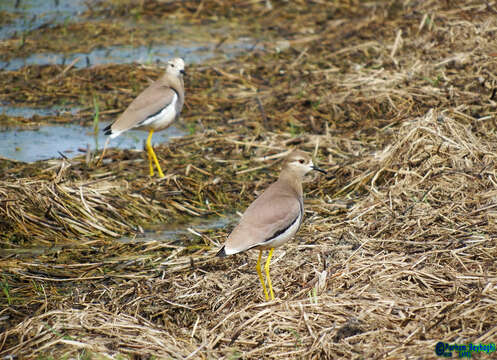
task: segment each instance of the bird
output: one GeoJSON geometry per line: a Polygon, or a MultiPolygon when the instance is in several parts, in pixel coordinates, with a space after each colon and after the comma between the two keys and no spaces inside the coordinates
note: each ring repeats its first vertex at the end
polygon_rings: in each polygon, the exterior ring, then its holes
{"type": "Polygon", "coordinates": [[[293,237],[297,232],[303,220],[304,214],[302,183],[305,175],[310,171],[315,170],[326,174],[326,171],[314,165],[311,157],[308,153],[298,150],[293,150],[285,159],[278,180],[273,183],[254,201],[248,207],[243,214],[238,224],[233,230],[220,250],[215,254],[219,257],[236,254],[251,249],[259,249],[259,255],[256,267],[259,279],[262,285],[266,301],[269,301],[269,295],[261,272],[261,259],[263,250],[270,250],[264,268],[271,299],[274,300],[274,296],[269,271],[270,262],[274,249],[282,245],[293,237]]]}
{"type": "Polygon", "coordinates": [[[105,134],[109,136],[106,143],[106,146],[109,140],[118,136],[124,132],[131,129],[138,129],[150,131],[146,143],[146,148],[148,156],[150,172],[150,176],[154,176],[154,171],[153,164],[155,164],[159,176],[163,179],[164,175],[151,144],[152,135],[157,131],[163,130],[168,127],[178,118],[183,107],[185,97],[183,76],[185,75],[185,64],[183,59],[179,58],[173,58],[166,63],[166,69],[163,75],[149,86],[136,97],[122,114],[111,124],[104,129],[105,134]]]}

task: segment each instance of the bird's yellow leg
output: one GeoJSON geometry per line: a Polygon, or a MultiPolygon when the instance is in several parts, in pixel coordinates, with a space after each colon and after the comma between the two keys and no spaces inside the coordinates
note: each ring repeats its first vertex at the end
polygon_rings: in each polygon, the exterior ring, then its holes
{"type": "Polygon", "coordinates": [[[146,145],[149,158],[150,176],[153,176],[154,174],[152,161],[152,159],[155,164],[157,168],[160,177],[163,178],[164,176],[155,153],[151,144],[151,141],[154,130],[150,130],[149,135],[147,139],[146,145]]]}
{"type": "MultiPolygon", "coordinates": [[[[271,300],[274,300],[274,295],[271,282],[269,271],[269,266],[271,258],[273,254],[274,248],[271,248],[265,264],[265,269],[266,277],[271,296],[271,300]]],[[[266,294],[267,296],[267,291],[266,294]]]]}
{"type": "Polygon", "coordinates": [[[261,264],[262,250],[260,250],[260,251],[256,267],[260,282],[261,282],[264,292],[266,300],[269,300],[269,298],[266,286],[265,285],[261,270],[261,264]]]}
{"type": "Polygon", "coordinates": [[[150,176],[152,177],[154,175],[153,162],[151,154],[148,148],[148,145],[147,147],[147,154],[149,162],[150,176]]]}

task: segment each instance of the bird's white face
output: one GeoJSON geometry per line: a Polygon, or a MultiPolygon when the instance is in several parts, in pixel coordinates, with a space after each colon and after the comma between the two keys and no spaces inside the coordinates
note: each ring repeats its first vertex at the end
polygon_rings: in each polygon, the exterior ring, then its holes
{"type": "Polygon", "coordinates": [[[167,62],[166,71],[171,74],[175,75],[179,77],[185,74],[185,65],[184,61],[180,58],[175,58],[173,59],[172,59],[167,62]]]}
{"type": "Polygon", "coordinates": [[[298,158],[288,163],[288,168],[289,168],[295,173],[302,177],[303,177],[314,168],[314,165],[311,159],[306,159],[302,158],[298,158]]]}
{"type": "Polygon", "coordinates": [[[320,169],[314,165],[311,157],[305,153],[299,152],[295,152],[291,157],[287,159],[286,167],[290,169],[294,173],[302,178],[308,173],[313,170],[316,170],[321,172],[326,173],[324,170],[320,169]]]}

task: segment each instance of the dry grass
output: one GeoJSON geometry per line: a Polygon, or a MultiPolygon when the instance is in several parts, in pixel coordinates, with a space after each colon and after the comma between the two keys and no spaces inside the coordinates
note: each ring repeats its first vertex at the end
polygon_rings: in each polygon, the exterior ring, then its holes
{"type": "MultiPolygon", "coordinates": [[[[32,164],[2,162],[3,175],[0,184],[0,226],[3,251],[0,355],[27,358],[278,358],[341,358],[362,359],[437,358],[433,348],[438,341],[463,344],[496,342],[497,330],[497,203],[495,101],[495,2],[376,2],[335,2],[324,11],[320,1],[284,3],[241,2],[232,13],[223,13],[217,6],[194,2],[142,2],[144,14],[161,5],[185,18],[223,16],[249,27],[252,14],[265,15],[257,25],[264,38],[264,48],[233,60],[191,68],[184,122],[196,125],[196,134],[156,148],[169,176],[164,180],[147,180],[144,153],[111,151],[105,165],[95,167],[96,155],[32,164]],[[213,256],[230,229],[207,229],[196,226],[192,217],[226,216],[244,208],[274,177],[280,156],[292,145],[316,154],[320,166],[332,170],[330,175],[313,179],[306,184],[306,219],[295,240],[274,252],[271,272],[277,300],[266,303],[255,272],[255,252],[220,259],[213,256]],[[178,239],[122,243],[115,238],[179,220],[192,232],[178,239]]],[[[82,89],[91,89],[88,80],[105,69],[69,71],[59,82],[62,86],[80,78],[82,89]]],[[[18,73],[0,74],[15,85],[25,69],[18,73]]],[[[114,15],[125,16],[130,9],[117,6],[114,15]]],[[[137,73],[138,78],[160,71],[146,69],[137,73]]]]}

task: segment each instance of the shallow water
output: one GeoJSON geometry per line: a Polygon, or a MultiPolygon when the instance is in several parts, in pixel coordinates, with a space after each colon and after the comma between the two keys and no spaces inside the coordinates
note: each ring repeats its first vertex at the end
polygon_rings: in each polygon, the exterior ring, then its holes
{"type": "Polygon", "coordinates": [[[73,66],[76,68],[84,68],[98,65],[135,63],[148,64],[158,62],[163,62],[172,57],[181,57],[185,60],[187,64],[199,63],[219,55],[225,56],[229,58],[233,57],[240,53],[252,49],[255,45],[251,42],[244,39],[232,44],[224,44],[221,49],[217,48],[215,44],[207,44],[191,43],[187,45],[159,45],[134,47],[126,46],[112,46],[104,48],[97,48],[88,53],[73,53],[68,55],[52,53],[37,53],[25,58],[16,58],[5,61],[0,61],[0,70],[13,71],[29,65],[68,65],[76,59],[80,59],[73,66]]]}
{"type": "MultiPolygon", "coordinates": [[[[94,136],[93,128],[76,125],[49,125],[37,127],[36,129],[8,129],[4,131],[0,131],[0,156],[18,161],[29,162],[61,157],[61,153],[68,157],[72,157],[80,154],[80,150],[85,151],[88,145],[93,150],[97,148],[101,149],[106,141],[107,137],[101,130],[106,125],[102,124],[97,137],[94,136]]],[[[110,141],[109,146],[126,149],[142,149],[148,133],[143,131],[135,130],[131,130],[110,141]]],[[[155,133],[153,139],[153,144],[167,142],[170,138],[183,136],[186,133],[173,126],[163,131],[155,133]]]]}
{"type": "Polygon", "coordinates": [[[33,117],[34,115],[43,116],[57,116],[65,114],[69,114],[74,115],[81,109],[77,107],[69,108],[65,108],[58,106],[43,108],[28,107],[6,106],[0,106],[0,113],[12,117],[23,117],[28,119],[33,117]]]}
{"type": "Polygon", "coordinates": [[[227,216],[225,217],[194,218],[187,224],[171,224],[159,226],[151,230],[146,231],[142,234],[131,237],[123,237],[117,241],[124,243],[147,242],[157,241],[161,242],[168,241],[180,240],[186,236],[191,237],[199,236],[188,230],[199,231],[211,229],[212,230],[223,228],[236,220],[233,216],[227,216]]]}
{"type": "MultiPolygon", "coordinates": [[[[219,43],[207,36],[204,28],[200,26],[199,30],[187,34],[197,34],[195,39],[176,39],[167,44],[160,43],[137,47],[121,46],[96,47],[87,53],[57,53],[35,52],[24,58],[15,58],[0,62],[0,71],[13,71],[29,65],[68,65],[72,63],[75,68],[81,68],[109,64],[140,63],[145,64],[163,62],[169,58],[178,56],[184,58],[187,64],[199,63],[218,56],[231,58],[243,52],[262,47],[247,38],[241,38],[233,42],[219,43]]],[[[89,144],[90,149],[101,148],[107,139],[101,131],[96,138],[93,134],[93,129],[76,125],[54,125],[27,129],[0,129],[0,156],[15,160],[29,162],[61,157],[61,153],[68,157],[77,155],[80,149],[86,149],[89,144]]],[[[16,36],[42,27],[69,22],[74,23],[88,20],[81,16],[94,1],[90,0],[0,0],[0,10],[13,15],[10,22],[0,27],[0,40],[16,36]]],[[[23,117],[28,119],[34,116],[55,116],[65,113],[75,114],[81,109],[76,107],[67,109],[60,107],[39,108],[26,106],[18,107],[4,103],[0,108],[0,113],[12,117],[23,117]]],[[[147,133],[139,131],[130,131],[109,142],[111,147],[141,149],[147,133]]],[[[178,137],[186,134],[176,128],[172,127],[153,136],[154,143],[166,142],[170,137],[178,137]]],[[[168,30],[181,34],[181,25],[174,25],[168,30]]],[[[138,24],[130,24],[131,28],[138,24]]],[[[105,126],[101,124],[101,129],[105,126]]]]}
{"type": "MultiPolygon", "coordinates": [[[[224,217],[194,218],[187,224],[172,224],[156,226],[153,231],[149,230],[139,235],[131,237],[125,237],[115,240],[122,243],[144,243],[157,241],[158,242],[166,242],[171,243],[177,241],[183,241],[187,237],[191,238],[198,237],[192,232],[207,230],[214,230],[223,228],[235,221],[235,216],[228,216],[224,217]]],[[[55,245],[53,246],[37,246],[17,248],[8,248],[0,249],[0,258],[10,258],[8,257],[22,258],[45,255],[51,253],[58,252],[67,246],[55,245]]]]}
{"type": "Polygon", "coordinates": [[[53,246],[49,247],[45,246],[37,246],[35,247],[9,248],[0,249],[0,258],[6,259],[10,257],[23,258],[43,255],[44,254],[53,253],[61,250],[64,246],[53,246]]]}
{"type": "MultiPolygon", "coordinates": [[[[209,28],[196,25],[197,31],[191,32],[192,25],[188,25],[188,31],[185,32],[185,24],[168,24],[166,32],[179,35],[170,39],[167,44],[159,41],[148,45],[135,47],[127,45],[96,47],[89,52],[81,53],[62,53],[38,52],[24,58],[15,58],[0,61],[0,70],[14,71],[28,65],[67,65],[79,59],[73,66],[79,68],[109,64],[139,63],[146,64],[166,60],[172,57],[183,57],[187,64],[199,63],[216,56],[225,56],[230,58],[244,51],[251,50],[256,46],[253,40],[245,38],[240,38],[232,42],[227,42],[219,45],[218,41],[206,35],[209,28]],[[186,38],[182,38],[179,34],[189,34],[186,38]]],[[[0,0],[0,10],[11,15],[9,21],[0,25],[0,40],[15,37],[20,37],[20,34],[27,33],[42,27],[50,27],[58,24],[83,22],[89,20],[81,16],[96,0],[0,0]]],[[[131,22],[128,27],[130,32],[135,27],[144,25],[131,22]]],[[[217,30],[223,33],[229,30],[221,28],[217,30]]]]}
{"type": "Polygon", "coordinates": [[[73,22],[78,19],[78,15],[83,13],[87,8],[86,3],[92,1],[86,0],[0,0],[0,11],[5,11],[14,15],[9,23],[3,24],[0,28],[0,39],[5,39],[24,32],[34,30],[47,24],[53,25],[63,23],[69,21],[73,22]]]}

